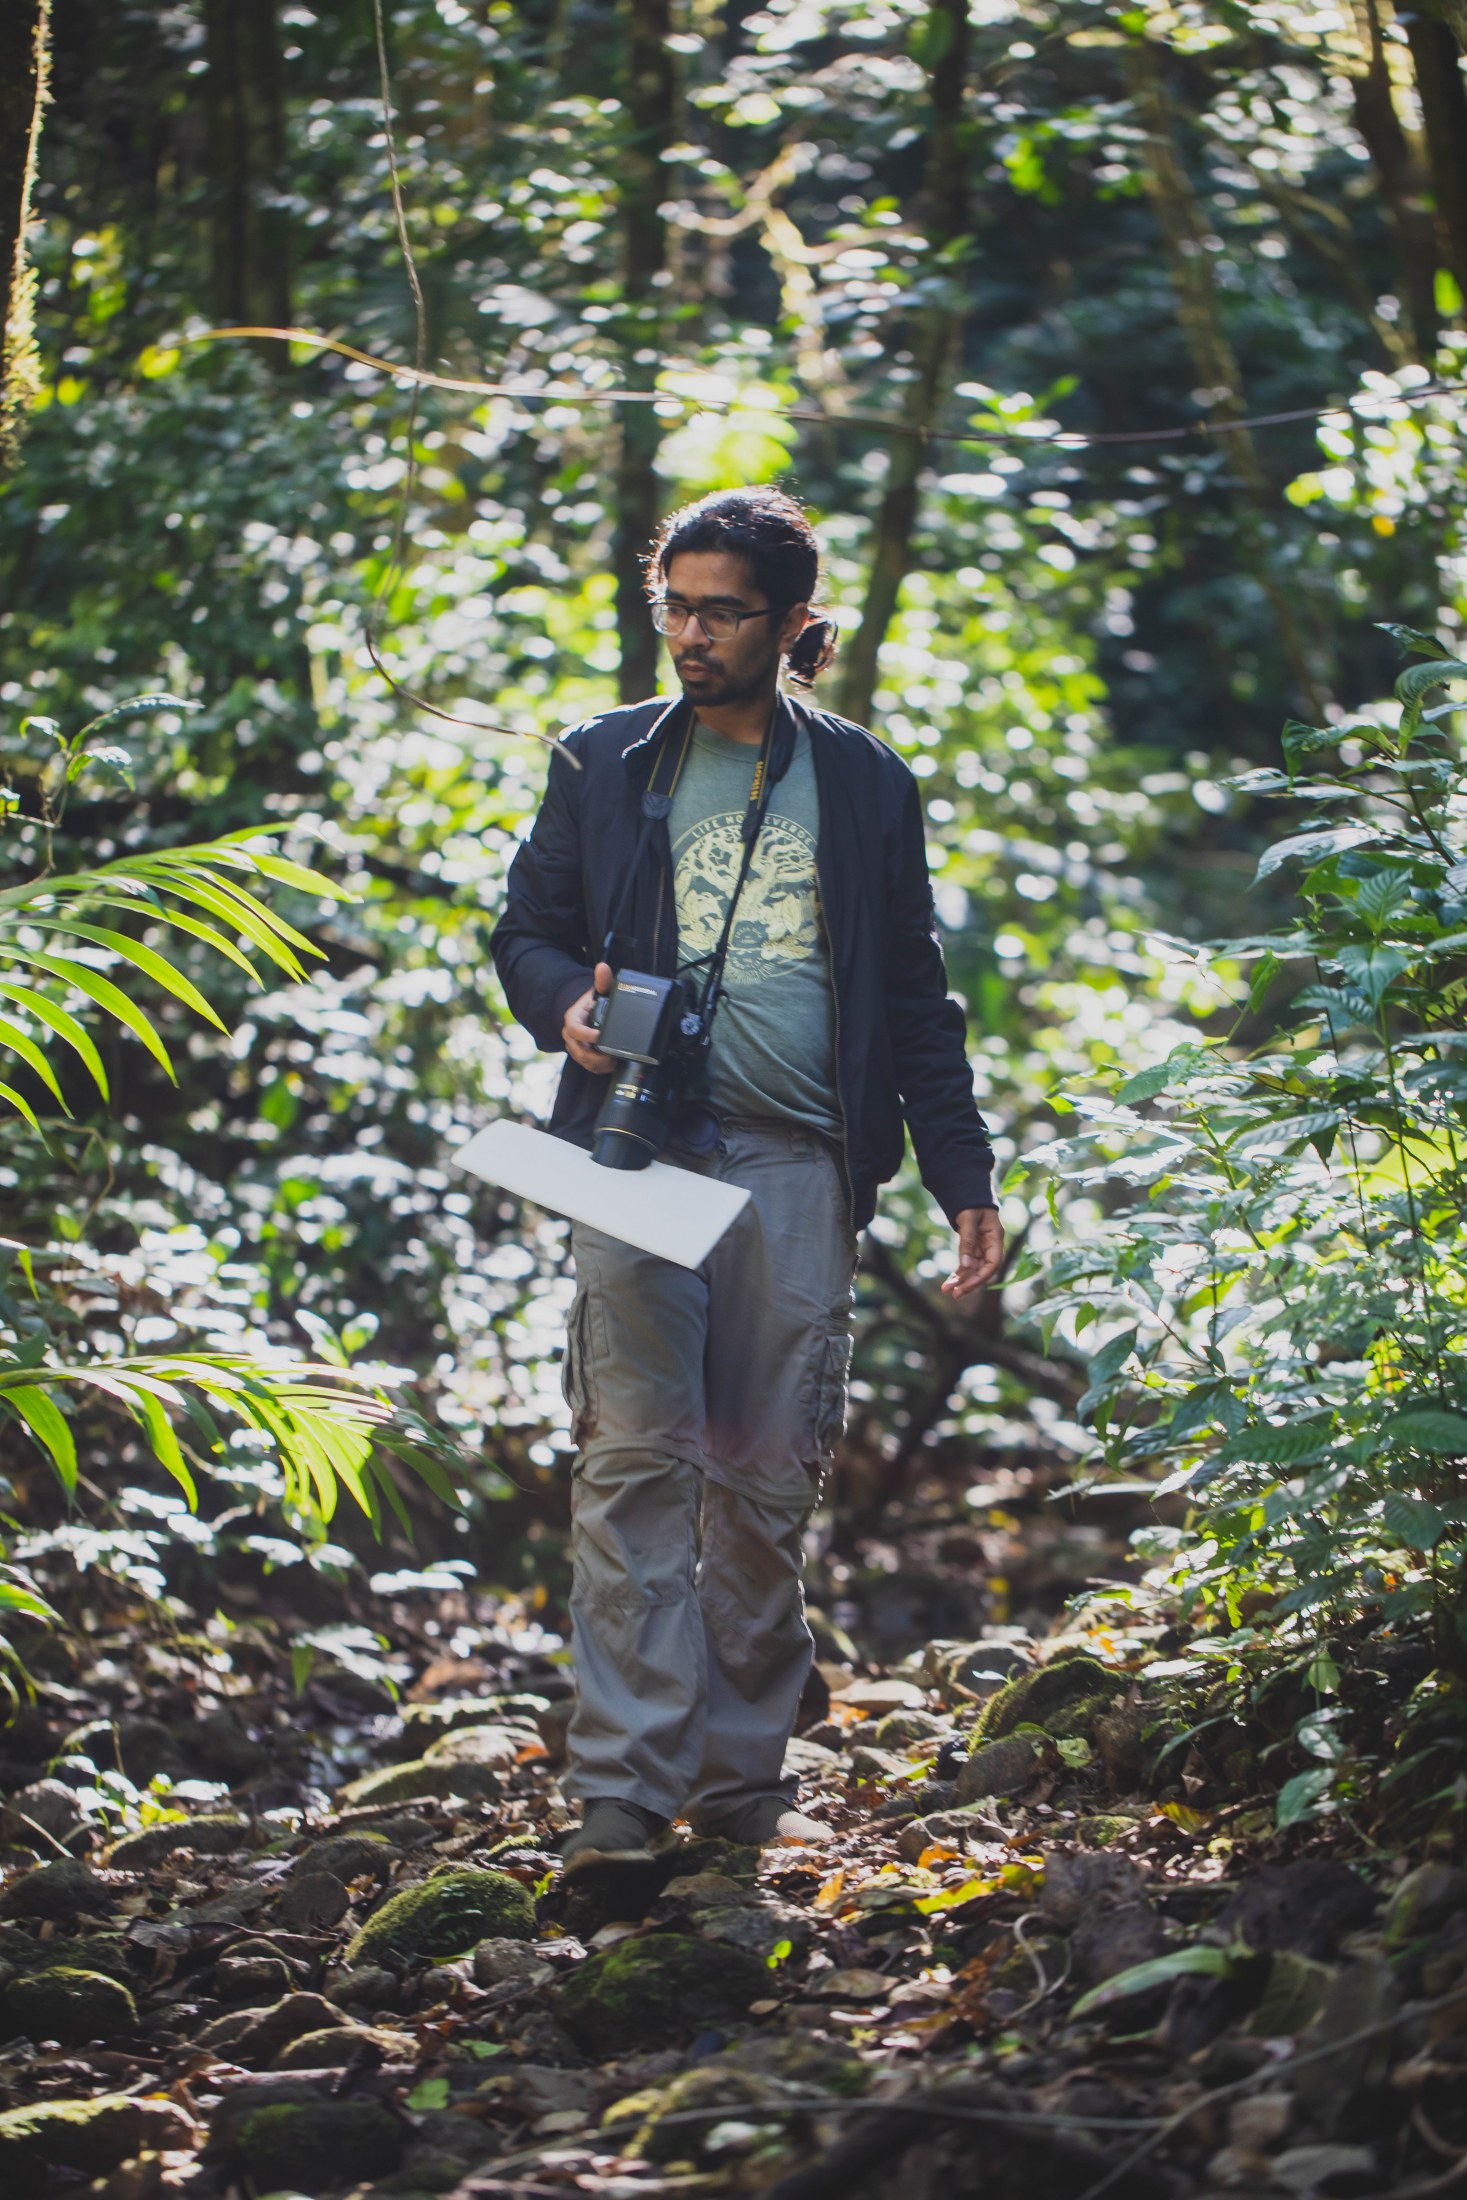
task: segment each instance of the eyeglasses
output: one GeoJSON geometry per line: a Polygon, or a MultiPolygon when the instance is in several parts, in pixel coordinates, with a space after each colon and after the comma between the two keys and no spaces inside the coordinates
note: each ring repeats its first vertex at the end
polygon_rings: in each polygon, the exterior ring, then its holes
{"type": "Polygon", "coordinates": [[[695,617],[706,638],[714,642],[732,639],[746,620],[778,614],[778,606],[757,610],[743,610],[724,605],[701,606],[660,597],[651,601],[652,624],[660,633],[674,637],[682,634],[691,618],[695,617]]]}

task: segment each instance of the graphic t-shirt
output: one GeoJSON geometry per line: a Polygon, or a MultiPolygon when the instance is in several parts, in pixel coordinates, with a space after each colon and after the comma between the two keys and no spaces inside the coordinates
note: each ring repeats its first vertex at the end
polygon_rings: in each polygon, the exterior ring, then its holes
{"type": "MultiPolygon", "coordinates": [[[[843,1132],[835,1086],[835,1006],[815,872],[820,810],[808,734],[801,728],[789,770],[774,791],[740,901],[727,959],[723,997],[714,1022],[710,1064],[711,1100],[725,1117],[788,1119],[838,1137],[843,1132]]],[[[695,725],[669,818],[682,968],[715,949],[743,856],[742,828],[759,751],[695,725]]]]}

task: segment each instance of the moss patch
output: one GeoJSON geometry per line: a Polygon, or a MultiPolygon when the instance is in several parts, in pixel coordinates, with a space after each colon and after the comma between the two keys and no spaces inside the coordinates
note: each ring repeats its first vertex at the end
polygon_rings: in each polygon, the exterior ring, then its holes
{"type": "Polygon", "coordinates": [[[659,1934],[620,1943],[581,1964],[557,1996],[557,2015],[580,2047],[603,2059],[635,2049],[670,2044],[704,2027],[744,2014],[750,2003],[768,1989],[770,1974],[761,1958],[727,1944],[712,1944],[679,1935],[659,1934]]]}
{"type": "Polygon", "coordinates": [[[12,1981],[0,1997],[0,2027],[8,2038],[22,2035],[34,2040],[56,2040],[64,2046],[80,2046],[90,2041],[136,2032],[138,2017],[132,1993],[118,1981],[95,1971],[53,1965],[12,1981]]]}
{"type": "Polygon", "coordinates": [[[388,2110],[375,2102],[324,2101],[269,2104],[250,2113],[240,2127],[235,2149],[244,2169],[262,2192],[283,2190],[314,2194],[395,2170],[401,2160],[405,2129],[388,2110]]]}
{"type": "Polygon", "coordinates": [[[1021,1725],[1034,1725],[1053,1733],[1071,1732],[1052,1723],[1080,1703],[1091,1703],[1090,1719],[1128,1689],[1128,1678],[1085,1653],[1076,1653],[1034,1670],[1017,1675],[986,1703],[974,1727],[974,1740],[984,1743],[1010,1735],[1021,1725]]]}
{"type": "Polygon", "coordinates": [[[491,1937],[530,1939],[535,1929],[534,1905],[528,1890],[506,1873],[486,1869],[450,1868],[390,1896],[367,1921],[346,1949],[346,1965],[448,1961],[471,1952],[480,1940],[491,1937]]]}
{"type": "Polygon", "coordinates": [[[164,2149],[185,2143],[192,2129],[181,2110],[170,2102],[111,2095],[93,2099],[55,2101],[0,2113],[0,2186],[9,2200],[27,2200],[46,2189],[52,2169],[69,2170],[99,2177],[144,2149],[164,2149]]]}
{"type": "Polygon", "coordinates": [[[369,1774],[347,1785],[341,1792],[341,1803],[350,1807],[387,1804],[425,1798],[460,1797],[467,1800],[497,1799],[501,1792],[501,1780],[488,1765],[432,1762],[424,1758],[369,1774]]]}
{"type": "Polygon", "coordinates": [[[213,1856],[225,1855],[247,1844],[249,1822],[236,1814],[207,1814],[191,1819],[150,1826],[119,1841],[110,1853],[109,1864],[116,1869],[137,1870],[150,1868],[177,1851],[188,1849],[200,1855],[213,1856]]]}

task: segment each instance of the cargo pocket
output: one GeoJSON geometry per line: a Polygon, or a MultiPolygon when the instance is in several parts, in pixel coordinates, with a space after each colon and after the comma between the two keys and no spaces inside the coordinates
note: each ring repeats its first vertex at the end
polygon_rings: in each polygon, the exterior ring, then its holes
{"type": "Polygon", "coordinates": [[[815,1445],[817,1466],[822,1473],[827,1468],[844,1429],[853,1343],[852,1331],[845,1327],[831,1333],[823,1340],[819,1365],[816,1405],[815,1445]]]}
{"type": "Polygon", "coordinates": [[[578,1449],[583,1448],[596,1428],[596,1391],[591,1336],[591,1300],[589,1292],[583,1288],[577,1292],[568,1319],[562,1369],[562,1393],[570,1410],[572,1439],[578,1449]]]}

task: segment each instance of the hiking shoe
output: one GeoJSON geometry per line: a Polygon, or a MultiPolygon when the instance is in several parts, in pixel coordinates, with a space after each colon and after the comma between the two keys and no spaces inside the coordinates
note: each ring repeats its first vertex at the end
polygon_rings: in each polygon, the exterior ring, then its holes
{"type": "Polygon", "coordinates": [[[594,1863],[647,1863],[653,1859],[652,1841],[667,1831],[670,1821],[660,1815],[619,1799],[595,1798],[587,1803],[582,1823],[566,1840],[560,1853],[568,1873],[594,1863]]]}
{"type": "Polygon", "coordinates": [[[781,1795],[753,1796],[714,1819],[703,1820],[697,1830],[705,1836],[727,1840],[740,1845],[762,1847],[767,1845],[830,1846],[837,1837],[831,1828],[803,1814],[781,1795]]]}

